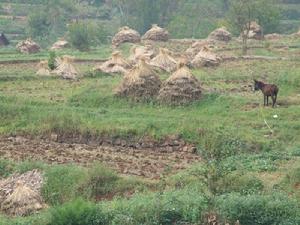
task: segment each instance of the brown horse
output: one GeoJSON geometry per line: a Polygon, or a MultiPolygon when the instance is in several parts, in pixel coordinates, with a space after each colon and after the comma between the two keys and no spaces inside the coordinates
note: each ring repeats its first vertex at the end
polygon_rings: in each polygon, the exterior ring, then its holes
{"type": "Polygon", "coordinates": [[[271,97],[273,102],[272,107],[274,107],[276,103],[277,97],[278,91],[279,93],[279,89],[276,85],[272,84],[266,84],[260,81],[254,80],[254,91],[261,90],[264,96],[264,106],[268,105],[268,101],[270,96],[271,97]]]}

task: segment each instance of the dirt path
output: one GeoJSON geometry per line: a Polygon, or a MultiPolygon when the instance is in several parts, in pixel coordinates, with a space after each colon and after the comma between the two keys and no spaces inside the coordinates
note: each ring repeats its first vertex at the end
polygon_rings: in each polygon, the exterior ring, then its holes
{"type": "Polygon", "coordinates": [[[69,144],[43,140],[34,140],[21,137],[15,137],[3,138],[0,138],[0,158],[3,158],[17,161],[30,160],[38,160],[50,163],[56,163],[60,164],[69,163],[77,163],[81,165],[88,165],[95,161],[99,161],[105,164],[123,174],[142,176],[148,178],[154,179],[159,178],[162,173],[168,171],[172,173],[182,169],[185,169],[193,163],[200,160],[201,158],[186,148],[179,150],[175,150],[169,147],[159,148],[153,149],[133,148],[117,146],[95,146],[83,144],[69,144]]]}

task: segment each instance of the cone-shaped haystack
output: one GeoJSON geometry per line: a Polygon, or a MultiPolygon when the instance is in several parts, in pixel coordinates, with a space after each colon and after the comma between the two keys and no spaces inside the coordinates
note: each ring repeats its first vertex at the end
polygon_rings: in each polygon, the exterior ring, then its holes
{"type": "Polygon", "coordinates": [[[193,43],[191,47],[187,49],[185,53],[186,53],[187,57],[191,60],[201,51],[204,46],[208,46],[208,45],[212,44],[213,41],[211,39],[209,40],[200,40],[193,43]]]}
{"type": "Polygon", "coordinates": [[[220,41],[229,42],[232,38],[231,32],[227,31],[226,27],[222,27],[220,28],[219,28],[215,30],[211,33],[210,34],[208,37],[208,38],[213,40],[220,41]]]}
{"type": "Polygon", "coordinates": [[[155,54],[155,53],[152,46],[150,45],[147,45],[143,46],[133,46],[130,51],[130,55],[129,60],[133,62],[135,62],[141,58],[146,58],[146,60],[149,60],[153,58],[155,54]]]}
{"type": "Polygon", "coordinates": [[[48,65],[48,61],[46,60],[42,61],[40,61],[38,65],[38,71],[36,73],[37,75],[42,76],[49,76],[51,75],[50,72],[48,65]]]}
{"type": "Polygon", "coordinates": [[[191,62],[191,64],[194,68],[198,68],[211,66],[215,66],[219,65],[221,60],[216,54],[211,51],[210,51],[208,47],[203,47],[202,49],[195,57],[191,62]]]}
{"type": "Polygon", "coordinates": [[[116,91],[116,95],[120,97],[127,97],[137,101],[149,100],[157,95],[161,85],[161,82],[159,78],[151,67],[151,66],[146,63],[145,58],[141,58],[138,64],[125,75],[123,80],[119,87],[118,87],[116,91]]]}
{"type": "Polygon", "coordinates": [[[175,59],[168,54],[168,50],[163,48],[160,48],[159,50],[159,54],[150,61],[150,64],[163,70],[167,72],[173,72],[175,71],[177,67],[177,63],[175,59]]]}
{"type": "Polygon", "coordinates": [[[14,216],[26,216],[31,214],[40,210],[44,207],[43,202],[41,196],[30,188],[19,181],[19,182],[16,183],[16,186],[13,192],[2,202],[1,203],[1,210],[7,214],[7,215],[14,216]]]}
{"type": "Polygon", "coordinates": [[[138,32],[126,26],[121,28],[120,27],[119,31],[114,37],[112,41],[113,46],[117,46],[116,47],[123,43],[127,42],[132,43],[139,43],[141,41],[141,37],[139,33],[138,32]]]}
{"type": "Polygon", "coordinates": [[[6,34],[1,33],[0,36],[0,46],[5,46],[9,45],[9,41],[5,35],[6,34]]]}
{"type": "Polygon", "coordinates": [[[180,62],[178,70],[171,75],[163,84],[159,92],[158,99],[160,102],[168,104],[177,105],[185,104],[190,102],[195,101],[200,99],[202,94],[200,82],[193,76],[191,72],[184,64],[180,62]]]}
{"type": "Polygon", "coordinates": [[[29,38],[24,41],[19,42],[16,46],[17,49],[22,53],[28,53],[26,54],[36,53],[40,51],[40,46],[29,38]]]}
{"type": "Polygon", "coordinates": [[[114,74],[125,74],[130,67],[130,64],[124,59],[119,51],[116,51],[112,53],[112,57],[101,65],[94,68],[94,71],[100,71],[105,73],[114,74]]]}
{"type": "Polygon", "coordinates": [[[151,29],[146,32],[142,38],[143,40],[160,41],[168,41],[169,37],[169,32],[166,30],[160,27],[156,24],[153,24],[151,29]]]}
{"type": "Polygon", "coordinates": [[[61,62],[58,66],[53,72],[54,73],[62,77],[63,79],[76,80],[78,79],[79,73],[76,69],[73,64],[74,58],[70,56],[65,55],[64,57],[63,55],[61,62]]]}
{"type": "MultiPolygon", "coordinates": [[[[250,28],[248,36],[249,39],[253,39],[260,40],[264,38],[263,35],[262,29],[260,25],[254,21],[253,20],[250,24],[250,28]]],[[[244,31],[245,35],[247,31],[244,31]]]]}
{"type": "Polygon", "coordinates": [[[71,45],[69,45],[69,42],[68,42],[63,38],[60,38],[59,40],[52,45],[51,50],[55,50],[67,48],[71,45]]]}

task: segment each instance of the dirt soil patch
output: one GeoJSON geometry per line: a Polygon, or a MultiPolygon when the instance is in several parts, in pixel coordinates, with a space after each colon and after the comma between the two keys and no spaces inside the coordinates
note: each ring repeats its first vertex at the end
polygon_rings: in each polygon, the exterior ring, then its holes
{"type": "Polygon", "coordinates": [[[75,143],[61,143],[49,140],[35,139],[31,139],[20,137],[0,137],[0,158],[3,158],[17,161],[32,160],[36,160],[43,161],[50,164],[59,164],[74,163],[85,166],[89,165],[95,161],[101,162],[123,174],[140,176],[153,179],[158,179],[162,173],[172,174],[181,169],[185,169],[195,162],[201,160],[199,156],[193,152],[195,150],[194,147],[177,143],[164,143],[159,146],[155,145],[152,147],[148,144],[144,146],[140,144],[140,147],[134,146],[130,147],[126,145],[114,145],[104,144],[100,145],[75,143]]]}

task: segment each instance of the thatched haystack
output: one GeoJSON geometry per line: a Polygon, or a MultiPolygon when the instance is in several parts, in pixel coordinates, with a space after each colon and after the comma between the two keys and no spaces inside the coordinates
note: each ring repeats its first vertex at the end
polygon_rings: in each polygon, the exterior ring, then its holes
{"type": "Polygon", "coordinates": [[[166,104],[177,105],[185,104],[190,102],[195,101],[200,99],[202,94],[200,82],[193,76],[191,72],[184,64],[185,63],[180,63],[178,70],[171,75],[163,84],[159,92],[158,99],[161,102],[166,104]]]}
{"type": "Polygon", "coordinates": [[[131,67],[129,63],[123,57],[119,51],[116,51],[112,53],[112,57],[101,65],[94,68],[94,71],[100,71],[105,73],[114,74],[125,74],[130,67],[131,67]]]}
{"type": "Polygon", "coordinates": [[[65,38],[60,38],[59,40],[52,45],[51,50],[57,50],[66,48],[70,47],[70,46],[69,42],[64,39],[65,38]]]}
{"type": "Polygon", "coordinates": [[[218,55],[216,54],[211,51],[210,51],[208,47],[203,47],[202,49],[195,57],[191,62],[192,67],[197,68],[213,66],[215,66],[219,65],[221,60],[220,57],[216,56],[218,55]]]}
{"type": "Polygon", "coordinates": [[[169,32],[166,30],[160,27],[156,24],[153,24],[151,29],[146,32],[143,36],[142,38],[143,40],[160,41],[168,41],[169,39],[169,32]]]}
{"type": "Polygon", "coordinates": [[[267,40],[278,40],[284,37],[282,34],[274,33],[270,34],[268,34],[263,37],[267,40]]]}
{"type": "Polygon", "coordinates": [[[40,209],[40,205],[45,206],[40,202],[42,202],[41,198],[39,194],[41,190],[43,182],[43,178],[41,172],[37,170],[32,170],[20,175],[21,174],[15,174],[7,178],[0,181],[0,209],[9,214],[10,215],[20,215],[22,216],[40,209]],[[37,204],[32,204],[33,202],[36,203],[35,200],[38,200],[37,204]]]}
{"type": "Polygon", "coordinates": [[[167,72],[173,72],[176,70],[177,66],[177,62],[173,57],[168,54],[170,52],[166,49],[162,48],[159,49],[159,54],[150,61],[150,64],[163,70],[167,72]]]}
{"type": "Polygon", "coordinates": [[[125,75],[123,80],[119,87],[116,90],[116,96],[123,97],[127,97],[136,101],[140,101],[149,100],[157,95],[161,85],[161,81],[155,72],[151,67],[151,66],[146,63],[145,58],[141,58],[138,64],[125,75]]]}
{"type": "Polygon", "coordinates": [[[46,60],[42,61],[40,61],[38,65],[38,71],[36,73],[37,75],[42,76],[49,76],[51,75],[50,72],[48,65],[48,61],[46,60]]]}
{"type": "Polygon", "coordinates": [[[211,33],[209,34],[208,38],[214,40],[219,41],[228,42],[232,39],[232,35],[231,34],[226,28],[227,27],[223,27],[219,28],[215,30],[211,33]]]}
{"type": "Polygon", "coordinates": [[[146,60],[150,60],[151,59],[155,56],[155,52],[152,46],[150,45],[147,45],[143,46],[133,46],[130,50],[130,54],[129,59],[131,62],[135,62],[141,58],[146,58],[146,60]]]}
{"type": "Polygon", "coordinates": [[[40,51],[40,46],[32,40],[30,38],[20,42],[16,45],[16,48],[22,53],[28,53],[26,54],[36,53],[40,51]]]}
{"type": "Polygon", "coordinates": [[[203,47],[211,45],[213,42],[213,40],[209,39],[205,39],[207,40],[200,40],[193,43],[191,47],[187,49],[185,53],[186,53],[187,57],[191,60],[201,51],[203,47]]]}
{"type": "Polygon", "coordinates": [[[0,36],[0,46],[5,46],[9,45],[9,41],[5,35],[6,34],[1,33],[0,36]]]}
{"type": "Polygon", "coordinates": [[[22,183],[21,181],[18,181],[12,193],[9,195],[7,197],[2,203],[1,201],[1,211],[5,212],[7,215],[14,216],[26,216],[36,212],[44,208],[44,205],[41,196],[30,188],[22,183]]]}
{"type": "Polygon", "coordinates": [[[123,43],[127,42],[132,43],[138,43],[141,41],[141,37],[139,33],[136,31],[126,26],[120,28],[118,33],[114,36],[112,41],[112,45],[116,47],[123,43]]]}
{"type": "Polygon", "coordinates": [[[62,57],[61,62],[58,66],[53,72],[53,73],[58,75],[62,77],[64,79],[73,80],[77,80],[79,75],[79,73],[76,68],[75,68],[73,64],[74,60],[74,57],[68,56],[66,55],[62,57]]]}
{"type": "MultiPolygon", "coordinates": [[[[248,36],[249,39],[262,40],[264,38],[263,35],[262,29],[260,25],[257,22],[253,21],[250,24],[250,28],[248,36]]],[[[245,35],[247,31],[244,31],[245,35]]]]}

